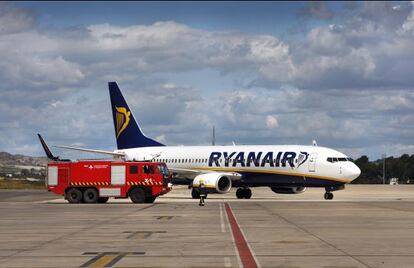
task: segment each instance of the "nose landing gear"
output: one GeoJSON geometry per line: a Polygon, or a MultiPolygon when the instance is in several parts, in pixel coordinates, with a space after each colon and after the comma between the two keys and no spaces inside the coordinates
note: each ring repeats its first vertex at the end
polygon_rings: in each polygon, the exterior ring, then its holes
{"type": "Polygon", "coordinates": [[[252,195],[252,192],[250,188],[238,188],[236,192],[236,197],[239,199],[250,199],[252,195]]]}
{"type": "Polygon", "coordinates": [[[345,187],[342,183],[342,185],[334,185],[325,187],[325,191],[326,191],[324,195],[324,199],[327,200],[332,200],[334,196],[332,192],[332,191],[336,191],[345,189],[345,187]]]}
{"type": "Polygon", "coordinates": [[[325,200],[332,200],[334,196],[333,193],[329,192],[325,192],[324,197],[325,200]]]}

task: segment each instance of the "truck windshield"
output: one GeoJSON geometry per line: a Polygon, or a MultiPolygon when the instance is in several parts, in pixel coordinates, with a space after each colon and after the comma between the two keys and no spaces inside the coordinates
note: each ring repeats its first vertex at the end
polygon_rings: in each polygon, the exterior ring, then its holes
{"type": "Polygon", "coordinates": [[[167,167],[165,166],[167,165],[158,165],[158,169],[159,173],[164,175],[167,176],[169,175],[169,172],[167,167]]]}

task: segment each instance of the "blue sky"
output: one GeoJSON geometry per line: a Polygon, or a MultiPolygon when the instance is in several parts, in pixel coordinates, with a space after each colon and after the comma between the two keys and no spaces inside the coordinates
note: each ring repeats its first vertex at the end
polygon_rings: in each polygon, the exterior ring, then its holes
{"type": "Polygon", "coordinates": [[[39,131],[53,144],[65,144],[104,149],[114,149],[115,145],[106,82],[114,80],[118,82],[146,133],[164,143],[174,145],[210,144],[212,125],[216,126],[218,144],[231,144],[232,140],[240,144],[310,144],[314,138],[322,145],[337,149],[355,158],[361,155],[378,158],[384,153],[397,156],[403,153],[414,154],[414,78],[411,71],[414,67],[414,21],[413,8],[410,2],[167,2],[0,2],[0,76],[2,80],[0,106],[0,151],[33,155],[43,155],[35,135],[39,131]]]}
{"type": "MultiPolygon", "coordinates": [[[[297,18],[297,10],[306,6],[308,4],[301,2],[219,2],[175,2],[171,1],[159,2],[124,2],[117,2],[21,2],[16,5],[33,10],[38,17],[39,24],[46,27],[52,26],[65,28],[65,27],[103,23],[109,23],[121,26],[126,26],[136,24],[152,24],[158,21],[170,20],[189,25],[195,28],[210,30],[240,31],[258,33],[286,34],[287,30],[294,25],[297,18]]],[[[331,8],[338,8],[343,4],[327,3],[331,8]]]]}

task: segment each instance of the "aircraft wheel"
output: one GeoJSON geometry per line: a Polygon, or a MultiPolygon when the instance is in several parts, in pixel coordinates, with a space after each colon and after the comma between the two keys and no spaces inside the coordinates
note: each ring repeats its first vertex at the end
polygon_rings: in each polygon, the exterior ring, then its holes
{"type": "Polygon", "coordinates": [[[146,198],[146,196],[144,190],[140,188],[135,188],[131,190],[129,194],[130,198],[133,203],[144,203],[146,198]]]}
{"type": "Polygon", "coordinates": [[[72,188],[68,190],[66,194],[66,199],[67,199],[69,203],[81,203],[83,198],[82,193],[79,188],[72,188]]]}
{"type": "Polygon", "coordinates": [[[83,199],[85,203],[97,203],[98,201],[99,196],[97,190],[93,188],[88,188],[84,191],[83,195],[83,199]]]}
{"type": "Polygon", "coordinates": [[[199,199],[200,197],[199,191],[197,189],[193,188],[191,194],[192,198],[195,199],[199,199]]]}
{"type": "Polygon", "coordinates": [[[245,190],[244,188],[244,198],[246,199],[250,199],[252,195],[252,192],[250,188],[246,188],[245,190]]]}
{"type": "Polygon", "coordinates": [[[324,199],[327,200],[332,200],[333,198],[333,193],[327,192],[324,194],[324,199]]]}
{"type": "Polygon", "coordinates": [[[236,192],[236,195],[237,199],[242,199],[244,196],[244,189],[242,188],[238,188],[236,192]]]}

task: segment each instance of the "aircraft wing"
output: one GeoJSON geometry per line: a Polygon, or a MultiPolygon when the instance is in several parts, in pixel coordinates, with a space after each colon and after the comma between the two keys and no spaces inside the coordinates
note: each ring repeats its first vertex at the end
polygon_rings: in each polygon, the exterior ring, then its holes
{"type": "Polygon", "coordinates": [[[54,147],[67,149],[80,151],[93,153],[104,154],[123,157],[126,155],[123,153],[118,153],[110,151],[103,150],[89,149],[76,147],[61,145],[56,145],[52,147],[54,147]]]}
{"type": "Polygon", "coordinates": [[[238,180],[243,176],[239,173],[235,172],[220,172],[209,170],[203,170],[175,168],[169,168],[168,166],[169,171],[176,174],[179,177],[183,177],[193,179],[197,176],[201,174],[212,173],[219,173],[230,178],[232,180],[238,180]]]}

